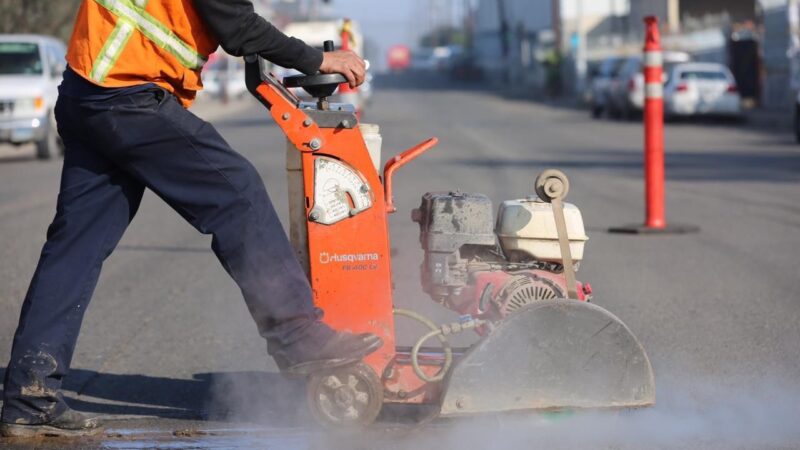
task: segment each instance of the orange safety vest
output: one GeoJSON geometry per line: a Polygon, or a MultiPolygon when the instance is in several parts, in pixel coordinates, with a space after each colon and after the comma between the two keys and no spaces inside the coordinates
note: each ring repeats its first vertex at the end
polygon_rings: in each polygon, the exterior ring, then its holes
{"type": "Polygon", "coordinates": [[[67,53],[67,60],[73,71],[95,84],[104,87],[128,87],[152,82],[173,93],[188,108],[195,98],[197,91],[202,90],[201,71],[210,54],[217,50],[218,44],[196,12],[192,0],[84,0],[80,8],[67,53]]]}

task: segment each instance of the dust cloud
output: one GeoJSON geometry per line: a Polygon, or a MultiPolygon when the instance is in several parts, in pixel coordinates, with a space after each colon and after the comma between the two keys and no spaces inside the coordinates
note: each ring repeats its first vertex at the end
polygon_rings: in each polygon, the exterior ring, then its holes
{"type": "Polygon", "coordinates": [[[783,448],[800,448],[800,381],[788,382],[781,380],[763,380],[756,386],[736,391],[713,382],[668,385],[660,388],[657,405],[651,408],[618,412],[583,412],[557,415],[535,414],[521,414],[442,421],[393,445],[386,445],[381,448],[403,450],[432,448],[465,450],[546,448],[550,449],[595,448],[627,449],[656,448],[718,448],[722,449],[783,448]]]}
{"type": "MultiPolygon", "coordinates": [[[[555,414],[521,413],[438,420],[418,425],[385,417],[369,429],[347,432],[324,431],[315,425],[306,412],[302,383],[281,386],[266,398],[251,387],[235,388],[243,397],[232,397],[228,389],[226,399],[236,399],[236,409],[229,418],[234,421],[260,422],[265,444],[274,449],[352,450],[356,449],[409,450],[429,449],[446,450],[563,449],[625,449],[678,448],[707,449],[800,448],[800,382],[772,379],[753,384],[725,385],[714,381],[677,383],[661,380],[657,405],[651,408],[625,411],[588,411],[555,414]],[[288,432],[297,438],[278,444],[272,439],[288,432]]],[[[234,387],[221,384],[220,388],[234,387]]]]}

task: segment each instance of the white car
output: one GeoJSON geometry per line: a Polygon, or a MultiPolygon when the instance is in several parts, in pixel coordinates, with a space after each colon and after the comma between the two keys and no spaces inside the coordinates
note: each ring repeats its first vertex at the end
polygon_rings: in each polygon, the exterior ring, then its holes
{"type": "Polygon", "coordinates": [[[664,91],[665,105],[665,114],[669,117],[704,115],[726,116],[738,118],[742,115],[741,98],[734,77],[728,68],[722,64],[712,63],[685,63],[676,65],[671,71],[664,91]]]}
{"type": "MultiPolygon", "coordinates": [[[[608,105],[611,116],[630,119],[643,110],[645,101],[645,88],[642,59],[639,55],[627,59],[620,70],[618,76],[611,85],[608,105]]],[[[668,80],[669,74],[674,66],[681,63],[689,62],[692,58],[688,53],[669,51],[662,52],[664,76],[665,84],[668,80]]]]}
{"type": "Polygon", "coordinates": [[[41,159],[48,159],[62,153],[63,146],[56,129],[53,111],[58,95],[58,87],[62,80],[63,72],[66,66],[65,58],[66,48],[63,42],[51,37],[36,35],[0,35],[0,143],[8,143],[16,145],[36,143],[36,156],[41,159]]]}

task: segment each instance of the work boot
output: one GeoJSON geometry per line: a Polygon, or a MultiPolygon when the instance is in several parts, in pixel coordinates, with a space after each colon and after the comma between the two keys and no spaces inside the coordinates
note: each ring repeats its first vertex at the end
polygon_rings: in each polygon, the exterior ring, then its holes
{"type": "Polygon", "coordinates": [[[281,372],[290,377],[303,377],[335,368],[355,364],[381,347],[383,342],[379,337],[371,333],[355,334],[344,332],[335,332],[322,342],[314,338],[306,338],[287,347],[282,347],[274,341],[268,341],[268,350],[275,360],[281,372]]]}
{"type": "Polygon", "coordinates": [[[0,423],[0,436],[11,438],[29,438],[45,436],[48,437],[80,437],[96,435],[103,432],[104,428],[97,417],[78,412],[68,408],[65,412],[61,414],[57,417],[45,423],[32,425],[5,423],[0,423]]]}

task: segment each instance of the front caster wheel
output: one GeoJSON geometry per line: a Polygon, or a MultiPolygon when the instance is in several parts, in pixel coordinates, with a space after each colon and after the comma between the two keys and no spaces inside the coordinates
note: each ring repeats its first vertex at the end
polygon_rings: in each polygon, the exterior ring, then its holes
{"type": "Polygon", "coordinates": [[[370,367],[362,362],[356,365],[339,368],[309,377],[307,390],[309,407],[314,418],[326,427],[338,429],[366,426],[374,422],[381,410],[383,403],[383,386],[380,379],[370,367]]]}

